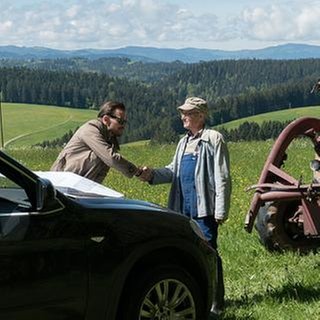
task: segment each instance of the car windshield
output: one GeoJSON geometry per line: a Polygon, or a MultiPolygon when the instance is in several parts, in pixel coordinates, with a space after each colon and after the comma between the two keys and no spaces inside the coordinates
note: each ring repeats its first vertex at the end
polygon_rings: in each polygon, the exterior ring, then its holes
{"type": "Polygon", "coordinates": [[[110,188],[104,186],[100,184],[88,179],[71,172],[39,171],[34,173],[40,177],[45,178],[51,181],[55,188],[66,195],[70,195],[76,197],[114,197],[118,198],[120,197],[124,197],[124,195],[110,188]]]}
{"type": "Polygon", "coordinates": [[[31,205],[25,192],[21,187],[1,174],[0,175],[0,204],[1,202],[0,208],[0,212],[2,212],[2,210],[5,206],[4,207],[4,202],[9,203],[9,202],[16,205],[18,204],[23,206],[30,207],[31,207],[31,205]]]}

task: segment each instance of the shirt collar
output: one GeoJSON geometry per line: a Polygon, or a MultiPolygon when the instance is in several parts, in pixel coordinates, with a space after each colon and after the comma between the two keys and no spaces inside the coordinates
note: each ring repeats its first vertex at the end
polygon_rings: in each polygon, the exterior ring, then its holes
{"type": "Polygon", "coordinates": [[[187,134],[189,139],[195,139],[200,138],[204,130],[204,128],[200,129],[197,133],[193,135],[191,131],[188,131],[187,134]]]}

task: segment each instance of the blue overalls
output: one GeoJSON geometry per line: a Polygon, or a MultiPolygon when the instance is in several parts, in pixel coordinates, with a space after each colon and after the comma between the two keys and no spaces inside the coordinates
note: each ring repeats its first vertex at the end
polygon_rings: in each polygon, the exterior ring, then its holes
{"type": "MultiPolygon", "coordinates": [[[[217,250],[217,240],[218,224],[215,220],[213,216],[208,216],[201,218],[197,218],[197,196],[195,184],[195,171],[198,155],[196,154],[189,153],[183,155],[181,162],[180,169],[180,182],[182,194],[182,213],[187,216],[191,218],[196,220],[205,236],[213,248],[217,250]]],[[[217,254],[217,279],[219,279],[217,287],[217,296],[215,306],[215,308],[223,310],[224,306],[224,293],[223,270],[221,257],[217,254]]]]}
{"type": "Polygon", "coordinates": [[[182,194],[182,213],[187,216],[191,218],[196,220],[204,234],[213,247],[216,248],[217,246],[217,224],[215,221],[213,216],[209,216],[201,218],[197,218],[197,196],[195,184],[195,171],[197,160],[198,155],[189,153],[183,155],[180,168],[180,182],[182,194]]]}

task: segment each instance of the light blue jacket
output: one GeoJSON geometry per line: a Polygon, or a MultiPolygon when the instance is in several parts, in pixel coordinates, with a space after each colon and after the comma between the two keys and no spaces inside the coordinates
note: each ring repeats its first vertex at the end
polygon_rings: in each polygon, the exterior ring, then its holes
{"type": "MultiPolygon", "coordinates": [[[[222,135],[217,131],[210,129],[204,129],[199,142],[199,152],[198,159],[195,170],[195,180],[197,197],[198,217],[203,217],[213,215],[217,219],[227,219],[229,210],[231,191],[231,182],[229,166],[229,155],[227,147],[222,135]]],[[[164,168],[154,169],[154,175],[151,184],[172,183],[168,203],[168,207],[176,211],[181,212],[181,206],[182,196],[179,179],[181,161],[187,142],[187,134],[179,142],[172,162],[164,168]]]]}

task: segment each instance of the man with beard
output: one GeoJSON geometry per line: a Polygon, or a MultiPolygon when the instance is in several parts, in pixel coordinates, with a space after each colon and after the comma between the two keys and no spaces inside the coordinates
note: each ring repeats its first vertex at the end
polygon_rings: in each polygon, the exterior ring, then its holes
{"type": "Polygon", "coordinates": [[[142,170],[127,160],[118,153],[119,149],[119,144],[117,138],[123,134],[127,120],[125,108],[124,104],[116,101],[106,101],[100,108],[97,119],[91,120],[82,125],[75,133],[68,143],[61,152],[51,168],[52,171],[66,171],[73,172],[96,182],[102,183],[110,168],[116,169],[129,178],[141,175],[142,170]]]}

